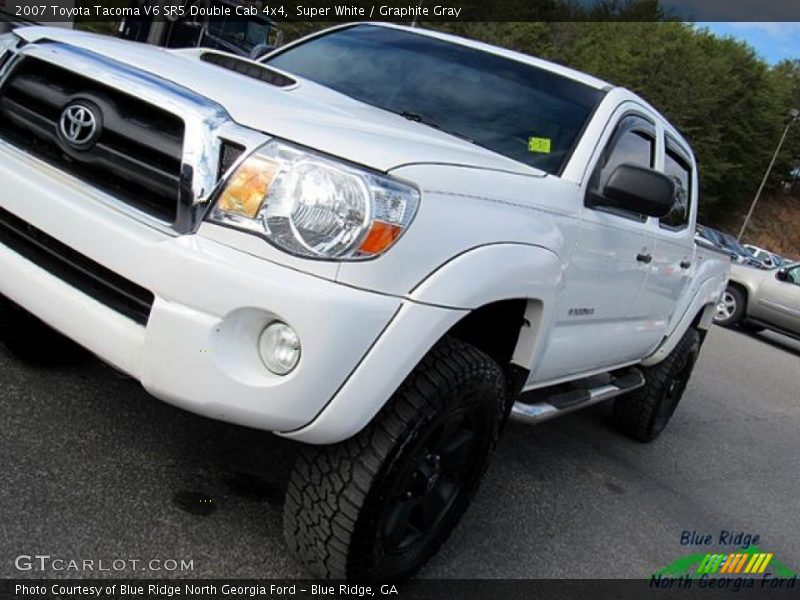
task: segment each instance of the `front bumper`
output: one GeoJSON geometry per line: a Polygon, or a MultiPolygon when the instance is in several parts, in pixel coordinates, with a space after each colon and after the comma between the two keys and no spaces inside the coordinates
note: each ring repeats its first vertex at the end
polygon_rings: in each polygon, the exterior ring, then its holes
{"type": "MultiPolygon", "coordinates": [[[[399,298],[356,289],[264,260],[198,235],[175,236],[115,208],[113,199],[0,141],[0,207],[106,268],[155,294],[149,319],[144,327],[81,291],[8,248],[0,244],[0,292],[114,366],[139,380],[150,394],[188,410],[220,420],[278,432],[296,432],[314,421],[316,427],[312,442],[324,443],[348,436],[372,417],[368,414],[351,415],[336,431],[320,428],[320,414],[357,370],[385,368],[365,359],[371,348],[400,313],[447,326],[458,313],[414,304],[399,298]],[[297,368],[286,377],[275,376],[264,368],[257,353],[257,339],[264,327],[275,318],[295,328],[302,343],[302,357],[297,368]]],[[[373,390],[379,394],[392,393],[388,388],[373,390]]],[[[394,385],[396,373],[384,381],[394,385]]]]}

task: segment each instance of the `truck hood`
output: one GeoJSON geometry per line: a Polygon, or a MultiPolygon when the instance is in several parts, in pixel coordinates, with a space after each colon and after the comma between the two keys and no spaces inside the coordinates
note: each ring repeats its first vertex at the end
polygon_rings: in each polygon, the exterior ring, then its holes
{"type": "Polygon", "coordinates": [[[484,169],[514,172],[531,176],[545,176],[543,172],[427,126],[357,101],[315,83],[292,76],[299,84],[285,88],[280,88],[201,61],[201,49],[174,51],[87,33],[48,27],[29,27],[15,30],[16,34],[31,43],[46,40],[61,42],[93,52],[165,79],[210,99],[222,106],[238,124],[385,172],[404,165],[432,163],[458,165],[484,169]]]}

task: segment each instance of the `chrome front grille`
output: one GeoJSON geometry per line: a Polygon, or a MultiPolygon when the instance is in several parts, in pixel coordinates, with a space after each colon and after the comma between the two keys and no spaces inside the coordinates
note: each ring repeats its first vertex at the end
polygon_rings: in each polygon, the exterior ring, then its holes
{"type": "MultiPolygon", "coordinates": [[[[4,86],[0,100],[0,134],[17,146],[77,175],[89,183],[164,221],[174,222],[178,215],[181,164],[183,151],[184,124],[181,119],[143,101],[51,64],[34,58],[24,58],[16,67],[4,86]],[[71,105],[93,111],[97,120],[98,137],[88,146],[75,145],[61,132],[63,110],[71,105]]],[[[89,127],[74,127],[67,117],[63,117],[64,129],[79,135],[89,127]]]]}
{"type": "Polygon", "coordinates": [[[236,158],[267,140],[267,136],[232,123],[226,111],[213,101],[166,80],[81,48],[53,41],[42,41],[21,46],[0,72],[0,139],[74,176],[118,201],[137,215],[154,220],[180,233],[192,231],[198,226],[223,172],[222,166],[231,167],[231,148],[237,148],[236,158]],[[90,124],[98,129],[97,136],[90,136],[90,124]]]}

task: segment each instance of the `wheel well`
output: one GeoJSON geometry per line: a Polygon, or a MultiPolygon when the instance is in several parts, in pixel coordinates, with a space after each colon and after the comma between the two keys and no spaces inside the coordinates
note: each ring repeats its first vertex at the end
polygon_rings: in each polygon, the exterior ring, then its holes
{"type": "Polygon", "coordinates": [[[743,285],[737,282],[729,281],[727,286],[735,288],[741,292],[744,298],[744,308],[743,306],[744,311],[743,315],[746,316],[747,312],[747,305],[749,301],[749,296],[748,289],[743,285]]]}
{"type": "Polygon", "coordinates": [[[448,335],[470,344],[485,353],[498,363],[508,375],[514,375],[515,380],[519,375],[513,372],[511,360],[519,338],[520,331],[524,325],[526,308],[528,303],[528,299],[510,299],[487,304],[471,312],[449,330],[448,335]]]}
{"type": "MultiPolygon", "coordinates": [[[[696,329],[700,332],[704,339],[708,327],[706,326],[711,324],[710,323],[704,324],[704,317],[710,305],[707,305],[700,309],[700,310],[692,321],[691,327],[696,329]]],[[[745,310],[748,299],[748,289],[743,285],[733,281],[728,281],[728,287],[734,287],[742,293],[745,301],[745,310]]]]}
{"type": "Polygon", "coordinates": [[[709,309],[712,305],[704,305],[698,312],[694,318],[690,326],[691,327],[703,333],[709,328],[711,322],[712,316],[706,318],[706,314],[709,309]]]}
{"type": "Polygon", "coordinates": [[[704,324],[703,320],[705,315],[710,305],[706,305],[696,315],[690,327],[696,330],[700,335],[700,343],[703,344],[707,335],[711,319],[713,319],[713,313],[704,324]]]}
{"type": "Polygon", "coordinates": [[[733,281],[729,281],[728,286],[736,288],[740,291],[741,291],[745,298],[745,300],[748,300],[748,289],[743,285],[737,282],[733,281]]]}

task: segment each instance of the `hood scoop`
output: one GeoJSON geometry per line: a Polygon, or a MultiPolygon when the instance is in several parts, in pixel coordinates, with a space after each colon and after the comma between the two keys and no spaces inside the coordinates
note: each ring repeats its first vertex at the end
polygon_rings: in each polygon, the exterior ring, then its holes
{"type": "Polygon", "coordinates": [[[296,80],[284,74],[274,70],[256,62],[240,58],[236,56],[212,51],[205,51],[200,56],[201,60],[227,70],[233,71],[250,78],[281,88],[286,88],[297,84],[296,80]]]}

